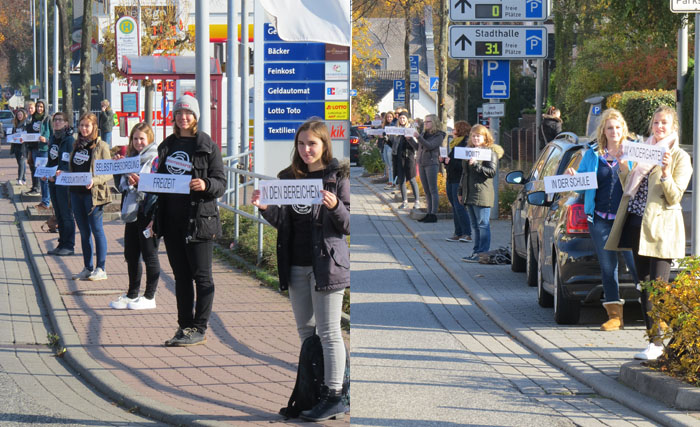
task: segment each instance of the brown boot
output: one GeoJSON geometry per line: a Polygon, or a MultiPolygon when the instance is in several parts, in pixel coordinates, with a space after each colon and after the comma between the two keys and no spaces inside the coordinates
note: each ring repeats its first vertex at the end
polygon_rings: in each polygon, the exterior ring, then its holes
{"type": "Polygon", "coordinates": [[[624,329],[623,318],[623,301],[615,301],[613,302],[609,302],[603,303],[603,307],[606,309],[609,319],[608,321],[601,325],[600,329],[604,331],[610,331],[615,330],[624,329]]]}

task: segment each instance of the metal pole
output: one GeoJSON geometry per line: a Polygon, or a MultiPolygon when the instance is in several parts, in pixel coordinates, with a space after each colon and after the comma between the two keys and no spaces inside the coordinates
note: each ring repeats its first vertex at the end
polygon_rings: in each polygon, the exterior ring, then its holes
{"type": "Polygon", "coordinates": [[[684,25],[679,29],[678,36],[678,54],[677,77],[677,95],[676,108],[679,121],[679,134],[682,138],[682,127],[683,129],[682,116],[683,90],[688,70],[688,29],[687,20],[684,20],[684,25]]]}
{"type": "MultiPolygon", "coordinates": [[[[140,53],[141,33],[142,24],[141,17],[141,0],[138,0],[137,7],[137,22],[139,33],[139,51],[140,53]]],[[[140,102],[141,100],[141,81],[140,78],[137,82],[137,99],[139,100],[138,105],[139,110],[143,109],[145,103],[140,102]]],[[[145,117],[145,112],[144,114],[144,121],[150,124],[150,118],[145,117]]],[[[127,91],[131,90],[130,84],[127,81],[127,91]]],[[[141,115],[141,111],[137,111],[137,115],[141,115]]]]}
{"type": "Polygon", "coordinates": [[[535,159],[537,159],[539,155],[540,151],[540,134],[539,130],[541,125],[542,117],[542,103],[543,92],[542,87],[544,78],[543,77],[543,70],[544,60],[540,59],[536,59],[536,65],[537,69],[536,76],[536,116],[535,139],[535,159]]]}
{"type": "Polygon", "coordinates": [[[33,41],[33,82],[36,87],[37,81],[37,66],[36,62],[37,60],[36,37],[36,28],[35,5],[35,0],[30,0],[31,13],[32,19],[33,41]]]}
{"type": "MultiPolygon", "coordinates": [[[[49,56],[48,51],[48,27],[47,0],[42,0],[43,6],[43,22],[44,26],[42,42],[43,46],[43,76],[42,80],[44,99],[47,103],[49,98],[49,92],[48,88],[49,84],[48,71],[49,56]]],[[[49,115],[48,105],[45,105],[45,113],[49,115]]]]}
{"type": "MultiPolygon", "coordinates": [[[[697,159],[700,159],[700,108],[699,104],[700,100],[700,74],[696,70],[694,74],[694,89],[693,120],[694,124],[693,131],[693,155],[695,160],[692,187],[692,220],[691,239],[692,255],[696,256],[700,254],[700,243],[699,239],[700,235],[699,225],[698,221],[700,213],[700,200],[697,189],[700,189],[700,170],[697,159]]],[[[700,39],[697,28],[700,28],[700,14],[695,14],[695,45],[696,59],[698,51],[700,53],[700,39]]]]}
{"type": "Polygon", "coordinates": [[[52,103],[53,107],[52,112],[53,114],[59,110],[58,105],[58,101],[59,79],[58,75],[59,63],[58,50],[59,52],[59,14],[58,7],[55,2],[54,9],[54,32],[53,43],[54,47],[53,58],[53,80],[52,103]]]}
{"type": "Polygon", "coordinates": [[[195,54],[196,60],[196,85],[197,97],[200,108],[200,116],[197,121],[198,123],[198,129],[208,134],[211,134],[211,123],[210,119],[211,111],[211,100],[210,79],[211,67],[210,52],[209,19],[209,1],[196,1],[196,50],[195,54]]]}
{"type": "MultiPolygon", "coordinates": [[[[241,75],[241,152],[246,151],[248,147],[249,135],[249,119],[250,113],[249,98],[249,72],[250,68],[249,51],[248,18],[248,2],[245,0],[241,2],[241,44],[242,48],[240,53],[241,75]]],[[[262,41],[258,41],[259,45],[262,46],[262,41]]],[[[257,118],[262,121],[262,116],[257,118]]],[[[262,66],[262,64],[255,64],[258,66],[262,66]]]]}
{"type": "MultiPolygon", "coordinates": [[[[229,157],[240,152],[237,144],[236,131],[237,130],[235,121],[237,114],[235,114],[236,96],[235,96],[238,71],[236,7],[237,2],[234,0],[228,0],[227,31],[228,29],[227,40],[226,70],[227,74],[227,156],[229,157]]],[[[233,188],[234,206],[237,210],[239,198],[238,193],[239,183],[238,174],[229,171],[227,186],[229,190],[233,188]]],[[[238,243],[239,237],[240,216],[236,213],[234,216],[234,241],[238,243]]],[[[230,191],[227,195],[227,204],[231,206],[231,199],[232,195],[230,191]]],[[[233,161],[228,161],[227,167],[235,166],[233,161]]]]}
{"type": "MultiPolygon", "coordinates": [[[[499,172],[498,161],[496,161],[496,174],[493,181],[494,185],[494,203],[490,213],[490,219],[498,219],[499,215],[499,172]]],[[[490,120],[490,127],[494,140],[494,144],[500,144],[500,117],[491,117],[490,120]]],[[[494,99],[490,99],[489,103],[498,103],[498,100],[494,99]]]]}

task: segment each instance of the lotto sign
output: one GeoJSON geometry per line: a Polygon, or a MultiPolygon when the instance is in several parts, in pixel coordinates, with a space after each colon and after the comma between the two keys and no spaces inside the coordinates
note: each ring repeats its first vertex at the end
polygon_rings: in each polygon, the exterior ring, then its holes
{"type": "Polygon", "coordinates": [[[121,69],[123,55],[136,56],[140,55],[140,40],[137,22],[132,16],[124,16],[115,23],[115,42],[116,60],[118,68],[121,69]]]}
{"type": "Polygon", "coordinates": [[[259,184],[260,196],[260,203],[268,205],[304,205],[321,204],[323,197],[321,191],[323,188],[323,183],[321,179],[294,179],[292,180],[261,180],[259,184]]]}
{"type": "Polygon", "coordinates": [[[349,102],[325,102],[325,120],[349,120],[350,114],[349,102]]]}
{"type": "Polygon", "coordinates": [[[569,191],[577,191],[597,188],[596,172],[588,172],[586,173],[577,173],[574,175],[560,175],[544,177],[543,179],[546,193],[550,194],[569,191]]]}

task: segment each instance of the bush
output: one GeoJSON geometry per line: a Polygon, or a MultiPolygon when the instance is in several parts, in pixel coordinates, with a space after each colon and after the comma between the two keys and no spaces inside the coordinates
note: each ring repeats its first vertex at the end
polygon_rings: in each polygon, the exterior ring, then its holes
{"type": "Polygon", "coordinates": [[[628,125],[629,131],[639,135],[648,135],[648,128],[654,111],[661,105],[668,105],[675,108],[675,94],[673,91],[651,90],[644,90],[640,91],[630,91],[617,93],[609,97],[606,104],[610,108],[616,108],[623,114],[628,125]]]}
{"type": "Polygon", "coordinates": [[[656,322],[664,321],[668,326],[664,332],[664,339],[671,339],[664,352],[663,356],[649,366],[668,373],[687,382],[698,385],[700,366],[700,257],[690,257],[681,260],[681,271],[672,283],[660,281],[646,283],[645,287],[649,293],[653,307],[650,313],[652,318],[656,322]]]}
{"type": "Polygon", "coordinates": [[[367,172],[372,174],[384,172],[385,166],[379,149],[374,144],[365,142],[360,146],[359,163],[367,172]]]}
{"type": "Polygon", "coordinates": [[[514,186],[510,184],[501,184],[499,188],[499,218],[510,218],[512,211],[512,205],[516,198],[519,191],[519,189],[514,186]]]}
{"type": "MultiPolygon", "coordinates": [[[[255,264],[257,260],[258,244],[258,235],[257,222],[241,216],[239,218],[239,242],[232,247],[233,252],[245,259],[250,263],[255,264]]],[[[275,228],[268,226],[263,226],[263,254],[261,267],[276,276],[277,272],[276,241],[277,231],[275,228]]],[[[234,240],[235,234],[235,226],[234,213],[225,209],[221,209],[220,214],[223,232],[219,242],[225,247],[230,247],[234,240]]],[[[252,214],[254,209],[252,205],[245,205],[240,208],[246,212],[252,214]]]]}
{"type": "MultiPolygon", "coordinates": [[[[437,178],[438,192],[439,196],[438,205],[438,213],[452,213],[452,207],[447,197],[446,188],[446,173],[439,174],[437,178]]],[[[416,179],[418,186],[420,195],[425,197],[425,193],[421,182],[419,174],[416,174],[416,179]]]]}

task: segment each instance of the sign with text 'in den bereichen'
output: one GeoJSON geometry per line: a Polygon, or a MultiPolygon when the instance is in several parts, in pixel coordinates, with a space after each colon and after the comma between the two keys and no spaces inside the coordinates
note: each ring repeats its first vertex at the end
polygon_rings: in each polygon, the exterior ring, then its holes
{"type": "Polygon", "coordinates": [[[545,58],[547,54],[547,29],[543,26],[475,26],[455,25],[449,28],[449,56],[456,59],[516,59],[545,58]]]}
{"type": "Polygon", "coordinates": [[[450,20],[458,22],[469,21],[504,21],[508,22],[521,21],[544,21],[548,18],[549,12],[549,0],[451,0],[450,11],[450,20]]]}

